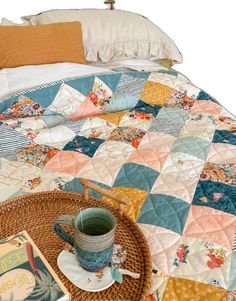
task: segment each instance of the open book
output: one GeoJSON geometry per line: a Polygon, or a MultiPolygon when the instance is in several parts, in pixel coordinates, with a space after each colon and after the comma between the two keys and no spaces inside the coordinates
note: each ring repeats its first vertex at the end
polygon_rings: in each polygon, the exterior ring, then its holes
{"type": "Polygon", "coordinates": [[[19,301],[28,300],[32,301],[36,300],[45,301],[70,301],[70,295],[60,280],[26,231],[23,231],[5,239],[0,240],[0,301],[19,301]]]}

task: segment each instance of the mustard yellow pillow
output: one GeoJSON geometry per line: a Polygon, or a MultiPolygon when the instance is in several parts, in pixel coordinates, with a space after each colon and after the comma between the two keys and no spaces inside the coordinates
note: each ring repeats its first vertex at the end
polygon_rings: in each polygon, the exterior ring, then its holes
{"type": "Polygon", "coordinates": [[[0,68],[9,68],[27,65],[32,65],[56,63],[63,62],[86,63],[82,38],[81,26],[80,22],[67,22],[65,23],[57,23],[44,25],[24,26],[0,26],[0,68]]]}

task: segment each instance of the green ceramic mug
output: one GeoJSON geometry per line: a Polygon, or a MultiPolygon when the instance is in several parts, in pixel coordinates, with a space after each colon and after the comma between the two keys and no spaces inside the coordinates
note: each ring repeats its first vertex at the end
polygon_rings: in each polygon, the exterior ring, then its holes
{"type": "Polygon", "coordinates": [[[74,247],[77,259],[81,267],[88,271],[95,272],[103,269],[106,265],[110,263],[113,251],[115,236],[116,220],[113,214],[108,210],[101,208],[90,208],[80,211],[76,216],[68,215],[61,215],[54,223],[54,229],[57,235],[65,241],[74,247]],[[74,235],[72,236],[65,231],[60,225],[63,224],[72,227],[74,231],[74,235]]]}

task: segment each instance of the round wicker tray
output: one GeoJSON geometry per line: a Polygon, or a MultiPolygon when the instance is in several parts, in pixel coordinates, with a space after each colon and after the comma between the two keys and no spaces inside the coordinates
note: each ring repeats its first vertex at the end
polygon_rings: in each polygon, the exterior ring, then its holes
{"type": "Polygon", "coordinates": [[[94,198],[89,197],[87,201],[81,194],[70,192],[43,192],[32,194],[1,203],[0,204],[0,239],[24,230],[28,232],[71,294],[73,300],[125,300],[140,301],[144,300],[151,283],[151,266],[150,253],[145,239],[142,233],[138,227],[128,216],[123,213],[117,213],[116,209],[108,204],[94,198]],[[76,214],[80,208],[86,208],[89,207],[103,207],[109,209],[117,215],[116,243],[123,245],[127,251],[127,259],[124,268],[140,273],[141,277],[138,279],[134,279],[128,276],[124,276],[123,284],[116,283],[106,290],[101,292],[94,293],[86,292],[75,287],[59,270],[56,263],[57,257],[65,244],[53,231],[52,222],[59,216],[63,214],[76,214]]]}

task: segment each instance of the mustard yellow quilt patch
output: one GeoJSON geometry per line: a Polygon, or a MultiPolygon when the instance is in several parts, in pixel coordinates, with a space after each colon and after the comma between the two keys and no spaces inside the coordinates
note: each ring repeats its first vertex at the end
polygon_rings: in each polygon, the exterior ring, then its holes
{"type": "Polygon", "coordinates": [[[227,291],[223,289],[211,285],[198,282],[185,279],[178,278],[174,278],[170,277],[168,281],[165,291],[163,295],[162,301],[207,301],[226,301],[227,291]]]}
{"type": "Polygon", "coordinates": [[[125,114],[127,113],[125,112],[117,112],[115,113],[104,114],[98,115],[96,116],[102,119],[106,120],[116,125],[117,126],[119,126],[120,122],[125,114]]]}
{"type": "MultiPolygon", "coordinates": [[[[122,211],[126,213],[131,218],[136,221],[143,204],[148,194],[149,193],[142,190],[132,188],[122,187],[115,187],[110,190],[113,192],[115,192],[121,196],[125,196],[131,201],[126,205],[121,205],[121,207],[122,211]]],[[[103,200],[108,202],[117,207],[117,203],[107,197],[103,197],[103,200]]]]}
{"type": "Polygon", "coordinates": [[[166,86],[162,84],[149,81],[148,80],[141,95],[141,100],[151,105],[165,106],[166,101],[170,99],[175,90],[173,88],[166,86]]]}

